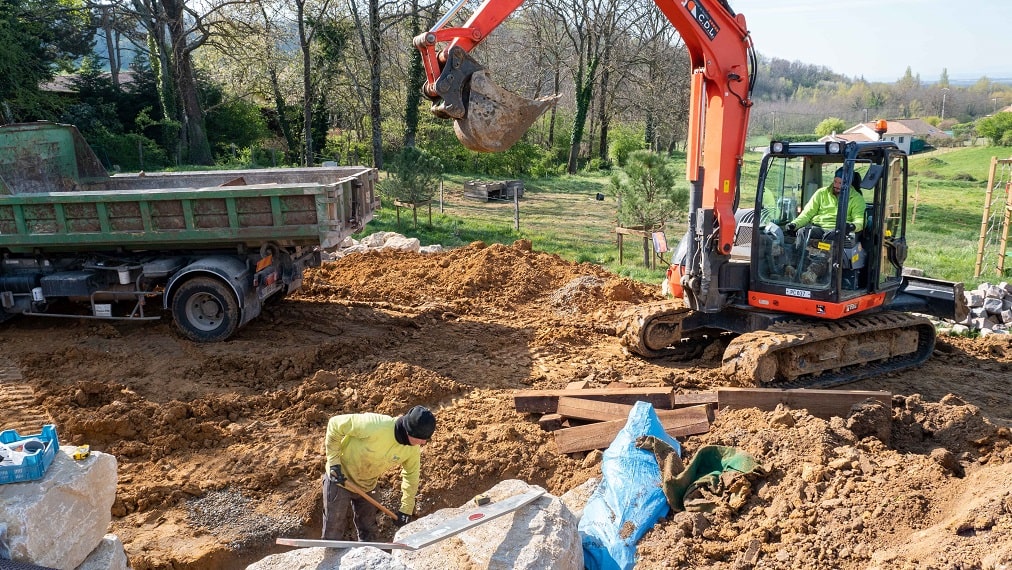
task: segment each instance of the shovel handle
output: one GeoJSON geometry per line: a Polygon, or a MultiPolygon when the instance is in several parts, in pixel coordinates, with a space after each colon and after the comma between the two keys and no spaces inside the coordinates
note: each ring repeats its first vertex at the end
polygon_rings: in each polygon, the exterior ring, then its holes
{"type": "Polygon", "coordinates": [[[341,486],[350,491],[357,494],[376,507],[395,521],[398,521],[398,516],[392,511],[384,506],[369,495],[365,491],[349,480],[347,478],[341,486]]]}

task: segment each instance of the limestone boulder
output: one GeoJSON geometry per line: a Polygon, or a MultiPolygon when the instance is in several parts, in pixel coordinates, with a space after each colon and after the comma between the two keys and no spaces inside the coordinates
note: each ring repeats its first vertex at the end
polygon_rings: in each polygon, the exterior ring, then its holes
{"type": "Polygon", "coordinates": [[[85,460],[73,460],[71,448],[61,448],[43,477],[39,480],[0,485],[0,520],[7,522],[8,543],[12,560],[65,570],[74,570],[103,542],[111,520],[111,508],[115,498],[117,479],[117,463],[113,455],[93,451],[85,460]]]}

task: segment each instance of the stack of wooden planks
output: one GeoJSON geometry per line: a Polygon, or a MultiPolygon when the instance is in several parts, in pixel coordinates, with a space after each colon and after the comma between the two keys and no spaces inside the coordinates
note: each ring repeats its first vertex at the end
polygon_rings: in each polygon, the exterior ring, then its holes
{"type": "Polygon", "coordinates": [[[520,390],[513,395],[517,412],[540,414],[539,425],[545,430],[554,432],[558,453],[571,453],[607,448],[625,424],[630,410],[637,401],[648,401],[654,408],[666,432],[673,437],[682,438],[707,432],[717,410],[734,409],[749,407],[770,411],[781,405],[794,409],[807,409],[811,415],[827,419],[832,416],[846,417],[852,406],[869,398],[876,399],[888,406],[892,395],[886,392],[794,389],[720,388],[713,392],[678,394],[671,387],[631,387],[615,382],[603,388],[587,388],[585,382],[575,382],[560,390],[520,390]]]}
{"type": "Polygon", "coordinates": [[[529,390],[516,392],[514,396],[515,406],[518,412],[542,414],[539,422],[542,428],[554,432],[558,453],[572,453],[607,448],[625,424],[630,410],[637,401],[648,401],[654,408],[666,431],[675,438],[708,432],[716,406],[716,393],[675,394],[673,388],[636,388],[614,383],[604,388],[586,388],[575,382],[564,390],[529,390]]]}

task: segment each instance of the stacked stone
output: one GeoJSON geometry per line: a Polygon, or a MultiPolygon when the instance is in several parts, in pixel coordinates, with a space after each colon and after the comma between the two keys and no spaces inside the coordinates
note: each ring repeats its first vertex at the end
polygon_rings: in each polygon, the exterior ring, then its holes
{"type": "Polygon", "coordinates": [[[992,334],[1010,334],[1012,330],[1012,286],[1007,282],[1001,282],[997,284],[982,283],[976,289],[964,292],[965,299],[970,311],[966,319],[952,326],[948,332],[954,335],[964,335],[977,330],[982,337],[992,334]]]}

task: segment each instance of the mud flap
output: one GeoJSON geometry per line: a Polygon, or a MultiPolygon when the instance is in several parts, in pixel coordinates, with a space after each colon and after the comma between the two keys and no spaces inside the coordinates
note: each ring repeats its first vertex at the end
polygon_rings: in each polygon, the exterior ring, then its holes
{"type": "Polygon", "coordinates": [[[454,120],[454,129],[458,139],[466,148],[480,152],[498,152],[507,150],[518,141],[533,123],[559,99],[558,95],[531,100],[521,97],[503,89],[491,81],[484,70],[478,70],[471,75],[466,117],[454,120]]]}

